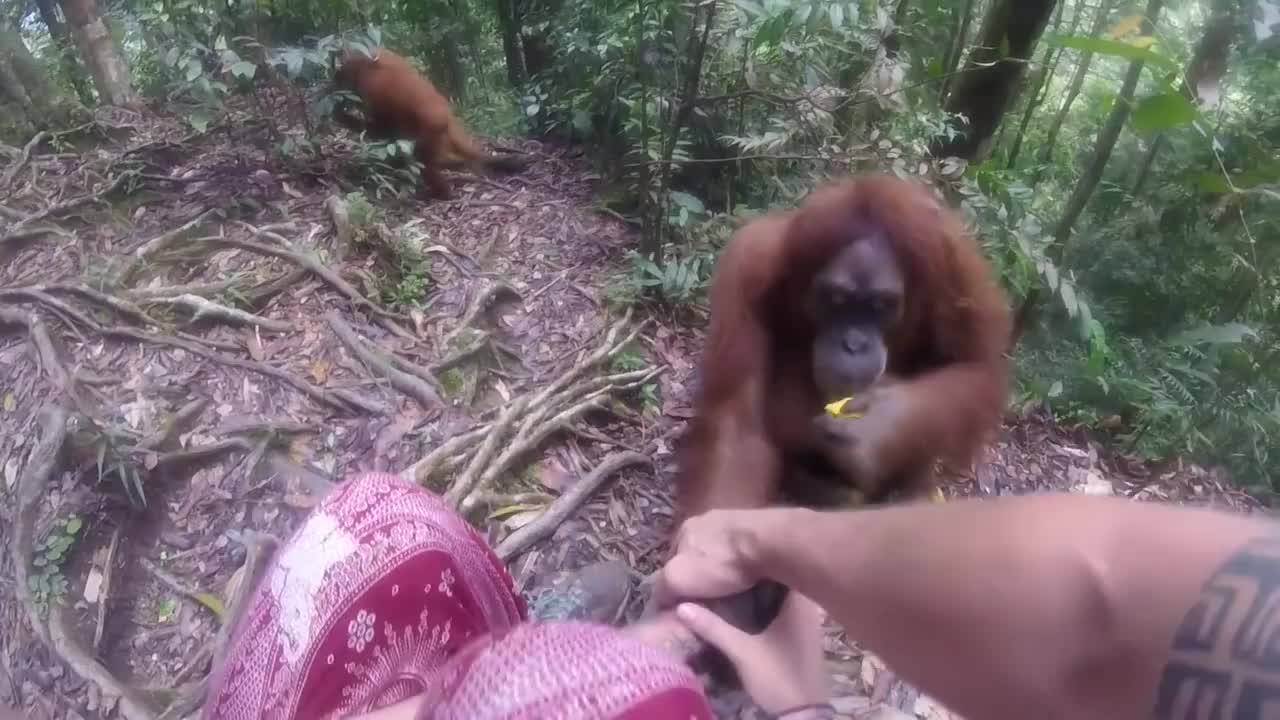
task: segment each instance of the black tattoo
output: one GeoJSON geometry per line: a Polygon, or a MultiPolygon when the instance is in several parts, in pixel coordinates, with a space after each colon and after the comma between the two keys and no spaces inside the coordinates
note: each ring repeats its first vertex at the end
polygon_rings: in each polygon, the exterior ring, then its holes
{"type": "Polygon", "coordinates": [[[1207,581],[1195,606],[1186,614],[1175,634],[1170,661],[1166,664],[1159,683],[1153,716],[1158,720],[1260,720],[1280,717],[1280,538],[1272,537],[1253,540],[1229,558],[1207,581]]]}

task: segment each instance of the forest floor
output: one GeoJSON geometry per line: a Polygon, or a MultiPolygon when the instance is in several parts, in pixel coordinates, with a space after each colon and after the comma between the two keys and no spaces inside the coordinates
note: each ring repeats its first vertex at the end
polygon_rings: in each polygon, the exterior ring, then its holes
{"type": "MultiPolygon", "coordinates": [[[[0,154],[0,470],[4,491],[0,593],[0,702],[39,718],[152,717],[167,705],[195,707],[220,628],[220,616],[242,598],[265,535],[284,539],[330,483],[362,469],[415,472],[466,509],[503,555],[522,590],[537,588],[558,571],[602,559],[623,560],[639,579],[657,567],[669,525],[673,443],[688,417],[694,366],[706,321],[700,309],[624,311],[611,300],[635,234],[621,221],[592,207],[596,183],[580,151],[530,140],[510,141],[534,160],[523,174],[482,179],[454,173],[454,201],[374,200],[375,221],[337,232],[333,203],[353,142],[334,142],[321,162],[285,162],[268,150],[278,140],[264,123],[233,123],[196,136],[173,121],[118,113],[65,136],[0,154]],[[429,270],[427,302],[409,311],[387,308],[384,278],[408,241],[429,270]],[[577,508],[551,502],[602,465],[604,483],[577,508]],[[548,507],[571,510],[563,520],[542,513],[548,507]],[[13,559],[43,558],[29,570],[13,559]]],[[[1058,489],[1251,510],[1259,505],[1213,472],[1185,463],[1141,464],[1029,411],[1012,419],[974,472],[947,478],[947,495],[1002,494],[1058,489]]],[[[841,713],[858,718],[884,702],[919,717],[950,717],[831,627],[828,648],[841,713]]],[[[635,591],[624,614],[638,615],[643,592],[635,591]]]]}

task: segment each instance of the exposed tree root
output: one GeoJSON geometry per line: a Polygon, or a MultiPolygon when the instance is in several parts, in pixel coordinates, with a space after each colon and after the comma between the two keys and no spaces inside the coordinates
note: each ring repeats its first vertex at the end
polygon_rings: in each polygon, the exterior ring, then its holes
{"type": "Polygon", "coordinates": [[[153,256],[169,248],[188,233],[211,219],[220,215],[219,211],[215,209],[208,209],[186,223],[178,227],[167,231],[144,243],[127,254],[124,266],[117,273],[116,285],[123,287],[133,285],[133,277],[141,263],[149,261],[153,256]]]}
{"type": "Polygon", "coordinates": [[[41,616],[29,588],[29,567],[35,539],[35,523],[39,500],[45,493],[51,477],[61,465],[62,452],[68,438],[69,413],[64,407],[50,406],[41,411],[39,421],[41,429],[40,440],[32,452],[25,470],[19,480],[17,508],[11,545],[15,575],[14,591],[32,628],[49,644],[51,650],[65,661],[78,676],[97,685],[104,697],[119,698],[119,711],[126,720],[153,720],[155,713],[135,690],[122,683],[89,653],[79,646],[70,632],[60,602],[49,608],[47,623],[41,616]]]}
{"type": "Polygon", "coordinates": [[[20,325],[25,327],[34,346],[45,374],[58,389],[70,389],[72,382],[71,376],[67,371],[47,329],[37,313],[30,313],[7,307],[0,307],[0,325],[20,325]]]}
{"type": "Polygon", "coordinates": [[[453,339],[463,332],[475,326],[480,315],[504,300],[515,302],[521,301],[521,296],[515,289],[503,282],[495,282],[485,287],[473,297],[457,326],[444,337],[441,342],[442,346],[448,347],[453,339]]]}
{"type": "Polygon", "coordinates": [[[386,378],[392,386],[417,400],[427,410],[439,408],[444,404],[434,387],[419,376],[403,371],[395,366],[395,362],[383,353],[370,347],[336,312],[331,311],[325,315],[325,319],[339,339],[349,348],[366,367],[386,378]]]}
{"type": "Polygon", "coordinates": [[[268,331],[281,333],[288,332],[294,329],[290,323],[275,320],[213,302],[195,294],[188,293],[170,297],[156,297],[149,300],[150,303],[165,303],[185,307],[192,311],[191,323],[202,319],[211,318],[234,324],[255,326],[268,331]]]}
{"type": "Polygon", "coordinates": [[[19,158],[4,174],[0,179],[0,191],[6,191],[12,184],[17,175],[25,168],[31,157],[35,149],[42,142],[49,137],[49,133],[45,131],[41,131],[36,134],[24,147],[19,158]]]}
{"type": "Polygon", "coordinates": [[[382,404],[353,392],[342,390],[328,390],[314,386],[289,372],[263,363],[229,356],[212,351],[194,342],[178,338],[149,333],[126,327],[113,327],[104,330],[104,334],[179,348],[210,361],[268,376],[284,383],[313,399],[341,412],[353,409],[372,414],[386,413],[386,409],[382,404]]]}
{"type": "MultiPolygon", "coordinates": [[[[373,313],[382,325],[395,334],[403,338],[416,341],[416,337],[398,323],[409,319],[385,309],[367,298],[337,273],[312,255],[295,250],[289,245],[281,247],[253,241],[219,237],[214,238],[205,238],[204,242],[238,248],[266,256],[274,257],[288,261],[310,272],[346,297],[356,305],[373,313]]],[[[288,243],[282,237],[275,235],[279,240],[288,243]]]]}
{"type": "Polygon", "coordinates": [[[423,484],[439,468],[463,467],[444,492],[445,501],[465,514],[484,503],[500,477],[515,470],[516,462],[534,450],[552,434],[566,427],[590,410],[604,406],[613,394],[642,385],[661,373],[661,368],[583,378],[631,342],[639,332],[640,327],[623,334],[630,321],[630,311],[607,330],[600,345],[543,388],[513,400],[500,411],[496,419],[479,428],[454,436],[402,473],[407,478],[423,484]]]}
{"type": "Polygon", "coordinates": [[[26,217],[15,224],[6,235],[0,237],[0,245],[12,240],[36,223],[51,217],[65,214],[84,206],[98,202],[108,195],[113,193],[137,176],[136,171],[126,171],[117,175],[114,180],[106,184],[101,188],[93,192],[56,203],[26,217]]]}
{"type": "Polygon", "coordinates": [[[507,561],[547,537],[591,497],[612,477],[620,470],[631,465],[642,464],[652,464],[652,459],[644,454],[624,451],[613,453],[603,459],[597,467],[574,484],[545,510],[539,517],[507,536],[494,550],[500,559],[507,561]]]}

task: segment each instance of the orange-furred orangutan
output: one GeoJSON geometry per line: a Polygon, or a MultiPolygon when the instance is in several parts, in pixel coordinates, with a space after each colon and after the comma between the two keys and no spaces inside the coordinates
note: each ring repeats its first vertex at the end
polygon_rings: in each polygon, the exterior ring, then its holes
{"type": "Polygon", "coordinates": [[[352,116],[349,108],[340,103],[335,109],[335,119],[356,132],[361,130],[378,139],[411,139],[415,141],[415,157],[422,165],[423,183],[430,193],[441,198],[449,198],[452,194],[440,169],[461,163],[476,167],[503,170],[519,170],[525,165],[519,158],[491,156],[477,145],[453,114],[446,98],[403,57],[385,48],[374,48],[371,57],[357,50],[349,49],[342,53],[342,61],[335,73],[335,84],[338,89],[355,93],[363,102],[364,120],[352,116]]]}
{"type": "MultiPolygon", "coordinates": [[[[740,228],[717,260],[710,290],[710,328],[700,367],[694,417],[678,453],[676,523],[714,508],[752,508],[787,502],[819,508],[885,502],[897,491],[917,498],[935,491],[934,465],[939,459],[968,465],[999,427],[1007,400],[1007,349],[1011,320],[1008,303],[976,241],[965,232],[959,214],[941,204],[924,186],[891,176],[864,175],[829,183],[812,193],[798,209],[767,214],[740,228]],[[825,403],[848,397],[857,418],[833,418],[824,411],[825,403]]],[[[752,597],[725,599],[718,608],[738,625],[754,629],[768,624],[782,599],[776,584],[762,583],[752,597]]]]}

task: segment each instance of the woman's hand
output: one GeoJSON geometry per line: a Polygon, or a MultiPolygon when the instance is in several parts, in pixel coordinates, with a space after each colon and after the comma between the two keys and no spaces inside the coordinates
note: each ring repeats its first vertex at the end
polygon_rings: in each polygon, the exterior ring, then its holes
{"type": "Polygon", "coordinates": [[[814,602],[792,590],[788,596],[777,619],[759,635],[748,634],[732,626],[704,607],[689,602],[677,606],[677,616],[691,632],[726,655],[736,668],[744,689],[770,716],[795,707],[827,702],[830,697],[830,679],[824,665],[822,642],[822,611],[814,602]]]}

